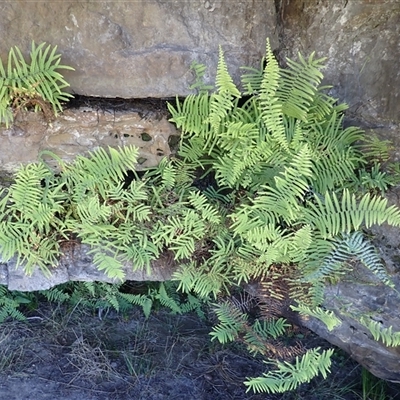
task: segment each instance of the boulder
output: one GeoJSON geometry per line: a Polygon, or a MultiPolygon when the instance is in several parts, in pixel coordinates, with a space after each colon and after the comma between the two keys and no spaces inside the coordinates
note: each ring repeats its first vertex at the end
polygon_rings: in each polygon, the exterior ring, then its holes
{"type": "MultiPolygon", "coordinates": [[[[365,317],[372,322],[378,322],[382,328],[392,328],[393,332],[400,332],[400,317],[399,313],[400,293],[400,229],[385,224],[381,226],[376,226],[370,231],[374,238],[374,243],[395,286],[393,289],[376,280],[375,275],[361,266],[355,268],[354,273],[346,275],[341,283],[326,286],[324,307],[334,312],[342,323],[330,332],[324,323],[312,317],[300,317],[300,323],[331,343],[343,349],[355,360],[377,377],[400,384],[400,346],[394,347],[387,346],[380,341],[374,340],[369,330],[359,322],[359,317],[365,317]]],[[[390,204],[400,205],[400,187],[388,193],[387,196],[390,204]]]]}
{"type": "Polygon", "coordinates": [[[305,56],[315,51],[317,57],[327,57],[327,64],[324,73],[327,84],[332,85],[331,94],[350,105],[350,116],[369,127],[377,127],[394,123],[400,124],[400,103],[399,99],[400,71],[398,64],[400,57],[399,39],[400,35],[400,2],[391,0],[371,0],[365,1],[339,0],[286,0],[279,2],[280,6],[278,12],[281,26],[280,45],[284,55],[295,58],[300,51],[305,56]]]}
{"type": "MultiPolygon", "coordinates": [[[[15,258],[6,263],[0,261],[0,285],[6,285],[9,290],[26,291],[28,292],[40,290],[46,290],[63,283],[71,281],[82,281],[91,282],[95,281],[113,283],[119,283],[121,282],[110,278],[103,272],[98,270],[93,261],[93,255],[89,253],[91,247],[84,245],[71,243],[61,258],[59,264],[50,270],[50,274],[46,273],[38,268],[33,271],[32,275],[26,275],[22,267],[16,267],[16,260],[15,258]]],[[[158,259],[152,262],[150,273],[142,269],[136,269],[130,264],[126,262],[123,266],[123,270],[125,274],[125,280],[136,281],[163,281],[170,280],[173,273],[177,268],[176,262],[170,253],[164,252],[158,259]]]]}
{"type": "Polygon", "coordinates": [[[231,71],[236,77],[240,76],[239,67],[245,65],[257,65],[265,49],[265,38],[269,37],[277,48],[276,23],[274,1],[261,2],[257,0],[236,1],[226,0],[206,0],[184,1],[162,0],[130,1],[89,1],[83,0],[48,2],[34,2],[27,0],[16,0],[11,2],[2,2],[0,16],[0,29],[1,35],[0,56],[4,61],[11,46],[17,45],[26,55],[29,51],[33,39],[37,44],[45,41],[57,46],[62,56],[62,62],[75,68],[74,72],[67,71],[64,76],[71,84],[71,92],[90,96],[135,98],[183,96],[189,93],[188,88],[194,77],[188,70],[193,60],[210,66],[210,71],[215,71],[218,58],[218,45],[223,46],[231,71]]]}
{"type": "Polygon", "coordinates": [[[353,280],[327,287],[325,294],[326,300],[324,304],[328,310],[332,310],[342,323],[331,331],[327,329],[326,325],[316,318],[299,316],[299,320],[303,326],[311,330],[334,345],[338,346],[373,374],[382,379],[394,382],[400,383],[400,346],[394,347],[387,346],[380,341],[375,341],[369,329],[359,322],[357,317],[365,316],[371,321],[377,321],[383,329],[392,327],[393,332],[400,332],[400,317],[398,311],[398,306],[400,299],[400,273],[392,278],[396,286],[393,290],[383,284],[373,283],[360,277],[358,281],[353,280]]]}

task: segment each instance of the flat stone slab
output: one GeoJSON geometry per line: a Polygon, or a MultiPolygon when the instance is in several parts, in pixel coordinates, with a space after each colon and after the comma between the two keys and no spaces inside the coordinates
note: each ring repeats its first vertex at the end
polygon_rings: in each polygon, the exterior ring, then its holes
{"type": "MultiPolygon", "coordinates": [[[[88,254],[89,246],[76,244],[67,254],[62,256],[59,263],[55,268],[51,269],[51,275],[46,275],[43,271],[38,268],[29,276],[26,275],[22,267],[16,268],[16,260],[12,259],[7,263],[0,263],[0,284],[7,286],[9,290],[26,291],[28,292],[40,290],[46,290],[63,283],[71,281],[88,281],[86,282],[98,281],[112,283],[120,283],[121,281],[111,279],[93,264],[93,256],[88,254]]],[[[163,281],[170,280],[173,273],[178,267],[170,254],[166,253],[153,262],[151,266],[151,273],[149,274],[144,270],[135,270],[133,265],[126,263],[123,269],[125,276],[125,281],[163,281]]]]}

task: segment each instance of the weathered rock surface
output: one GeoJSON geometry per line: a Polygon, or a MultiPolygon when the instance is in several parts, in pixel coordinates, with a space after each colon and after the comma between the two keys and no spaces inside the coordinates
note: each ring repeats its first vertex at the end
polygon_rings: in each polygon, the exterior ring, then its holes
{"type": "Polygon", "coordinates": [[[46,122],[41,113],[20,113],[14,125],[7,129],[3,126],[0,127],[0,159],[1,171],[13,172],[22,164],[37,162],[41,151],[46,150],[53,152],[65,161],[71,161],[79,154],[85,154],[99,147],[121,147],[125,145],[136,145],[140,150],[138,169],[157,165],[162,157],[171,155],[170,142],[179,135],[174,125],[169,122],[165,111],[158,112],[141,105],[141,109],[120,111],[113,109],[100,109],[91,106],[65,110],[51,123],[46,122]]]}
{"type": "Polygon", "coordinates": [[[317,57],[327,57],[327,67],[324,72],[326,82],[333,86],[332,94],[350,105],[350,110],[355,118],[372,127],[393,122],[400,123],[400,71],[398,64],[400,57],[400,3],[396,0],[281,0],[279,14],[281,25],[281,47],[286,55],[295,58],[299,50],[305,56],[316,50],[317,57]]]}
{"type": "Polygon", "coordinates": [[[58,46],[63,63],[74,67],[76,72],[66,72],[65,76],[70,83],[72,92],[90,96],[135,98],[168,97],[187,94],[189,84],[194,79],[188,69],[193,60],[203,63],[215,70],[218,58],[218,44],[223,47],[233,74],[240,76],[239,66],[256,65],[264,52],[266,36],[277,46],[275,30],[275,6],[273,0],[262,1],[200,0],[180,1],[168,0],[124,1],[89,1],[83,0],[48,2],[34,2],[27,0],[16,0],[11,2],[2,2],[0,8],[0,31],[2,39],[0,45],[0,57],[4,60],[11,46],[17,45],[27,54],[34,39],[37,44],[44,41],[58,46]]]}
{"type": "Polygon", "coordinates": [[[395,382],[400,383],[400,347],[388,347],[379,341],[375,341],[369,330],[356,319],[363,316],[380,323],[382,328],[392,327],[393,332],[400,332],[400,317],[398,312],[400,285],[400,276],[398,275],[392,278],[396,286],[395,290],[381,284],[362,281],[358,282],[351,281],[328,287],[325,292],[326,298],[325,305],[328,309],[333,310],[342,323],[330,332],[322,322],[312,317],[307,318],[299,316],[303,326],[308,328],[331,343],[343,349],[354,359],[377,377],[395,382]]]}
{"type": "MultiPolygon", "coordinates": [[[[375,341],[367,328],[358,322],[359,318],[363,316],[380,323],[382,328],[392,327],[393,332],[400,332],[400,316],[399,312],[400,296],[400,229],[386,225],[373,227],[374,243],[395,286],[394,290],[378,281],[371,272],[362,267],[355,269],[355,274],[346,278],[339,284],[327,287],[325,293],[325,306],[330,310],[334,310],[337,317],[341,320],[341,324],[331,331],[328,330],[324,323],[314,318],[301,318],[302,324],[333,344],[343,349],[354,359],[376,376],[386,380],[400,383],[400,347],[388,347],[381,342],[375,341]]],[[[392,191],[387,196],[390,204],[400,204],[400,187],[392,191]]]]}
{"type": "Polygon", "coordinates": [[[65,75],[74,93],[104,97],[122,97],[129,98],[166,97],[189,94],[188,88],[194,79],[188,68],[193,60],[206,64],[212,74],[216,67],[219,45],[223,45],[230,70],[237,79],[240,74],[239,66],[256,65],[264,52],[266,36],[270,38],[274,49],[280,49],[280,56],[296,57],[299,50],[305,56],[316,50],[319,57],[327,57],[326,82],[334,86],[331,93],[350,104],[353,116],[371,127],[400,121],[400,72],[398,66],[400,55],[400,3],[396,0],[268,0],[264,1],[250,0],[242,2],[203,0],[185,1],[163,0],[150,0],[143,2],[72,1],[54,2],[33,2],[26,0],[2,3],[0,9],[0,31],[2,38],[0,45],[0,57],[5,60],[10,46],[18,45],[27,55],[32,39],[38,43],[44,41],[56,45],[63,56],[63,62],[74,67],[74,72],[66,71],[65,75]]]}
{"type": "MultiPolygon", "coordinates": [[[[6,263],[0,261],[0,284],[5,285],[11,290],[26,291],[46,290],[57,285],[71,281],[85,281],[89,282],[96,281],[114,283],[119,282],[111,279],[104,273],[96,268],[93,263],[93,255],[87,253],[91,250],[88,246],[76,244],[62,256],[59,263],[55,268],[51,269],[51,275],[45,274],[41,269],[35,269],[31,276],[25,274],[22,267],[16,268],[16,260],[14,259],[6,263]]],[[[165,281],[170,279],[177,266],[171,254],[165,253],[158,259],[153,262],[151,268],[151,273],[148,273],[144,270],[135,269],[131,264],[124,264],[125,280],[138,281],[165,281]]]]}

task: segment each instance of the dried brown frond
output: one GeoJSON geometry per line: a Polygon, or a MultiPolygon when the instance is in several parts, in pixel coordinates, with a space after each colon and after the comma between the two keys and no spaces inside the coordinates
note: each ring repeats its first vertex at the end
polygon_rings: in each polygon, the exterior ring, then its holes
{"type": "Polygon", "coordinates": [[[12,107],[14,111],[14,120],[21,111],[26,110],[32,108],[41,110],[47,123],[54,119],[54,113],[50,103],[43,99],[43,97],[36,91],[36,87],[39,83],[33,85],[29,88],[12,88],[12,92],[11,97],[13,101],[12,103],[12,107]]]}
{"type": "Polygon", "coordinates": [[[239,310],[243,313],[252,313],[254,309],[258,306],[259,302],[258,298],[255,296],[246,291],[243,291],[236,293],[228,297],[227,300],[231,305],[239,310]]]}
{"type": "Polygon", "coordinates": [[[289,278],[290,267],[286,266],[282,266],[272,265],[266,274],[260,282],[260,287],[258,292],[258,296],[260,301],[260,306],[261,314],[264,319],[274,318],[278,318],[285,315],[288,308],[291,303],[289,278]]]}

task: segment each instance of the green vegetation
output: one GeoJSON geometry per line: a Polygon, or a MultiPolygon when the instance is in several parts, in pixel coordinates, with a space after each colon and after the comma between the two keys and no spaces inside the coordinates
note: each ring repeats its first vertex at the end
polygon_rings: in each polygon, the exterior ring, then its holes
{"type": "Polygon", "coordinates": [[[57,46],[51,47],[49,44],[46,48],[46,43],[41,43],[37,47],[33,41],[30,56],[30,63],[25,60],[20,49],[16,46],[10,49],[6,68],[0,59],[0,123],[5,123],[7,127],[13,122],[16,114],[22,110],[29,108],[42,111],[48,120],[62,110],[62,102],[68,101],[73,95],[62,91],[69,85],[58,71],[59,69],[70,70],[74,70],[71,66],[60,65],[61,55],[56,53],[57,46]]]}
{"type": "MultiPolygon", "coordinates": [[[[299,62],[288,60],[289,69],[280,68],[267,41],[265,68],[257,69],[246,68],[242,80],[242,93],[230,77],[221,49],[214,92],[202,82],[204,67],[195,64],[197,93],[168,106],[173,121],[182,132],[177,158],[165,159],[156,167],[127,182],[127,171],[134,171],[138,160],[138,149],[131,147],[95,151],[88,157],[79,156],[73,163],[67,164],[53,154],[44,152],[40,162],[20,168],[14,184],[0,193],[0,249],[4,262],[15,256],[28,274],[38,267],[49,274],[69,242],[76,240],[91,247],[94,263],[110,277],[120,281],[124,279],[123,266],[128,262],[135,269],[151,270],[152,262],[165,252],[171,253],[178,268],[172,279],[178,284],[175,290],[188,296],[184,303],[178,301],[162,287],[141,297],[126,297],[110,286],[104,286],[103,299],[118,311],[124,302],[141,305],[147,316],[154,299],[176,312],[198,308],[199,299],[217,299],[230,293],[244,282],[257,281],[263,284],[263,299],[274,298],[278,302],[273,313],[251,322],[243,308],[219,302],[216,306],[217,324],[210,335],[222,343],[239,339],[253,354],[261,354],[277,368],[260,377],[248,379],[244,385],[255,392],[279,393],[294,389],[318,375],[326,376],[330,369],[332,350],[311,349],[305,352],[270,344],[286,333],[287,323],[279,314],[279,308],[289,301],[293,310],[321,319],[331,330],[340,322],[333,312],[322,308],[325,282],[338,280],[349,271],[357,259],[383,283],[393,287],[393,283],[363,229],[382,223],[400,226],[400,209],[388,205],[382,194],[395,180],[381,168],[387,146],[364,140],[363,132],[356,127],[343,128],[343,112],[347,107],[324,93],[325,87],[321,87],[323,59],[299,57],[299,62]],[[57,170],[49,168],[49,161],[56,161],[57,170]]],[[[398,343],[398,334],[370,325],[377,339],[382,338],[388,343],[398,343]]],[[[84,288],[94,295],[96,286],[89,284],[84,288]]],[[[5,303],[12,317],[14,303],[5,303]]]]}

